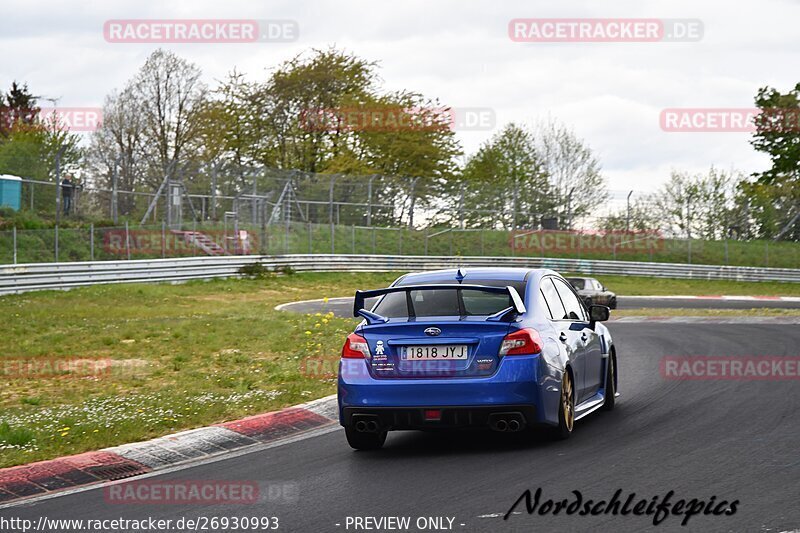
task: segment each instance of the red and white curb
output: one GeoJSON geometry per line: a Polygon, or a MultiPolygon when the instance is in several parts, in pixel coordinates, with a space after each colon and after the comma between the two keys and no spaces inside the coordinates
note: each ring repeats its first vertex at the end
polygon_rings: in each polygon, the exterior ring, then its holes
{"type": "Polygon", "coordinates": [[[14,467],[0,469],[0,505],[17,500],[132,477],[223,454],[255,445],[273,442],[339,422],[335,395],[277,411],[248,417],[244,419],[186,431],[142,442],[122,445],[102,450],[14,467]]]}

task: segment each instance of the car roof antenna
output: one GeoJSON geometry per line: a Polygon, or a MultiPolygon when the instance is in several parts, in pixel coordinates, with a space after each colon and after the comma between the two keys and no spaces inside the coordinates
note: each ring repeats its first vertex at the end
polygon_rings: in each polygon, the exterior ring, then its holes
{"type": "Polygon", "coordinates": [[[459,284],[464,280],[466,275],[466,271],[460,267],[458,269],[455,277],[459,284]]]}

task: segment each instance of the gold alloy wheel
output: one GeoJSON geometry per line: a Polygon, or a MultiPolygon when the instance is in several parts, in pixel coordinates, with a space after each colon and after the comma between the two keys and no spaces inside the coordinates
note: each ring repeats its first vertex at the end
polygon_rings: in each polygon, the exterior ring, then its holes
{"type": "Polygon", "coordinates": [[[563,415],[566,427],[570,432],[572,431],[574,422],[574,408],[572,396],[572,382],[568,372],[564,372],[564,376],[562,382],[562,407],[563,415]]]}

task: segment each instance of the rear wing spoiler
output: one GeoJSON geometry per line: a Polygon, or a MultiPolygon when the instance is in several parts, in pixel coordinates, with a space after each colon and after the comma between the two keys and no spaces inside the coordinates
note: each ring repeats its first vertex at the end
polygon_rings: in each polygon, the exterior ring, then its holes
{"type": "MultiPolygon", "coordinates": [[[[488,319],[497,319],[511,311],[521,314],[525,313],[526,309],[521,297],[515,288],[511,286],[499,287],[480,285],[458,284],[425,284],[423,285],[414,285],[398,286],[365,291],[357,290],[355,294],[353,316],[362,316],[370,322],[386,322],[386,318],[366,310],[364,306],[366,299],[381,296],[392,293],[405,292],[407,299],[410,299],[410,292],[420,290],[472,290],[498,294],[509,294],[513,306],[492,315],[488,319]]],[[[408,307],[413,310],[413,305],[408,307]]]]}

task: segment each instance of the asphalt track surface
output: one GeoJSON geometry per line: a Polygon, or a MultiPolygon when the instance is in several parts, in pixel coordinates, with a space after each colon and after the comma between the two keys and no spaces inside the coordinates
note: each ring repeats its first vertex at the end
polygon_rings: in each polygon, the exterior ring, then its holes
{"type": "Polygon", "coordinates": [[[346,444],[343,432],[335,426],[302,440],[160,475],[149,480],[236,480],[296,484],[296,497],[283,502],[242,505],[123,505],[106,503],[102,487],[0,510],[0,517],[92,519],[133,518],[181,518],[237,516],[279,516],[282,531],[366,531],[346,526],[348,516],[403,516],[407,517],[454,517],[453,531],[703,531],[793,531],[800,527],[800,427],[798,381],[668,381],[659,374],[659,359],[665,355],[797,356],[800,336],[797,326],[776,325],[664,324],[609,324],[619,350],[620,398],[615,411],[596,413],[576,423],[575,431],[568,441],[552,442],[544,438],[475,432],[443,433],[391,432],[384,449],[378,452],[353,452],[346,444]],[[739,500],[735,516],[693,516],[684,528],[680,517],[670,516],[656,527],[649,516],[528,515],[521,504],[506,522],[502,517],[525,490],[543,488],[543,500],[570,498],[576,489],[587,499],[610,499],[617,488],[648,500],[675,490],[675,499],[739,500]]]}
{"type": "MultiPolygon", "coordinates": [[[[618,309],[622,310],[631,309],[654,308],[725,309],[794,308],[800,308],[800,302],[796,301],[766,300],[731,300],[704,298],[688,298],[684,299],[672,298],[635,298],[620,296],[618,300],[618,309]]],[[[325,302],[321,300],[315,300],[291,303],[280,306],[282,310],[302,313],[331,312],[340,317],[352,317],[353,299],[348,297],[342,298],[332,298],[325,302]]]]}

